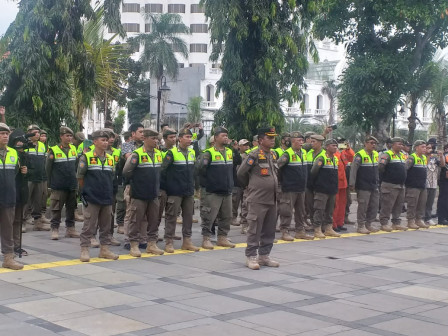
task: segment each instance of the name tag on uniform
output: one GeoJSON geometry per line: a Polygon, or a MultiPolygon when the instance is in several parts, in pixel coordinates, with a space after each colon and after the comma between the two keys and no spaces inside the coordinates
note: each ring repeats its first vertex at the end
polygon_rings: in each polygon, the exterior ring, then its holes
{"type": "Polygon", "coordinates": [[[221,156],[219,155],[215,155],[215,160],[221,160],[221,156]]]}
{"type": "Polygon", "coordinates": [[[262,176],[266,176],[269,175],[269,169],[267,168],[261,168],[260,173],[262,176]]]}

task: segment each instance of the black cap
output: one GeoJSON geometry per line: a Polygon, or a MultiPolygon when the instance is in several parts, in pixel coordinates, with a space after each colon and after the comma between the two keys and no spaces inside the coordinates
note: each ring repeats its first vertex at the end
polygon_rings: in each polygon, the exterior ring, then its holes
{"type": "Polygon", "coordinates": [[[437,144],[437,139],[435,138],[430,138],[429,140],[428,138],[427,144],[437,144]]]}
{"type": "Polygon", "coordinates": [[[275,130],[275,127],[270,126],[268,127],[263,127],[258,129],[257,132],[258,136],[266,136],[264,135],[271,136],[276,136],[278,135],[275,130]]]}

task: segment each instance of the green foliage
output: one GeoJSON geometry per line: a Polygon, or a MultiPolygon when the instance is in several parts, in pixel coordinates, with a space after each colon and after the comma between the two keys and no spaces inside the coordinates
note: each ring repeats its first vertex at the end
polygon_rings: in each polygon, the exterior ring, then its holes
{"type": "MultiPolygon", "coordinates": [[[[6,105],[8,122],[15,126],[24,126],[31,121],[48,130],[50,137],[56,138],[60,124],[64,123],[76,130],[78,126],[72,112],[73,84],[72,76],[74,71],[82,71],[83,75],[79,85],[82,91],[87,88],[94,75],[94,71],[87,61],[86,51],[83,41],[83,32],[82,21],[92,19],[95,14],[89,0],[22,0],[19,4],[19,11],[15,20],[8,29],[1,43],[3,49],[7,49],[10,53],[8,57],[0,62],[0,89],[2,93],[0,97],[0,105],[6,105]]],[[[118,24],[120,20],[118,11],[112,10],[121,4],[115,0],[105,1],[108,5],[108,25],[118,24]]]]}
{"type": "Polygon", "coordinates": [[[194,123],[200,123],[202,119],[201,103],[203,99],[203,98],[199,96],[200,97],[191,97],[187,105],[187,122],[194,123]]]}
{"type": "Polygon", "coordinates": [[[150,112],[150,81],[146,79],[143,79],[142,75],[144,71],[142,65],[139,61],[135,61],[129,58],[126,62],[126,66],[129,70],[127,94],[128,102],[127,101],[129,123],[134,123],[141,122],[145,116],[150,112]]]}
{"type": "Polygon", "coordinates": [[[251,0],[244,1],[234,0],[225,1],[218,0],[202,0],[201,4],[205,7],[205,13],[209,20],[209,26],[213,48],[211,59],[215,61],[221,60],[222,75],[216,91],[225,93],[222,109],[215,115],[215,123],[229,127],[230,137],[251,137],[255,132],[256,128],[264,124],[274,125],[280,130],[285,122],[279,103],[284,100],[291,104],[301,99],[304,77],[308,68],[308,56],[310,55],[317,61],[317,53],[309,33],[311,21],[317,12],[316,0],[301,1],[251,0]]]}
{"type": "Polygon", "coordinates": [[[123,130],[123,125],[124,127],[126,113],[124,110],[120,110],[119,112],[118,110],[118,116],[116,117],[115,118],[113,123],[114,127],[114,132],[117,134],[121,134],[123,130]]]}

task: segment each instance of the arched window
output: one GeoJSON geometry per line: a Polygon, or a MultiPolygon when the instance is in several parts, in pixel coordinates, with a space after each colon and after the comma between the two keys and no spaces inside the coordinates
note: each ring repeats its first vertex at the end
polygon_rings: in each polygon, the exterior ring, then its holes
{"type": "Polygon", "coordinates": [[[323,97],[322,95],[318,95],[317,97],[316,104],[316,109],[323,109],[323,97]]]}
{"type": "Polygon", "coordinates": [[[209,102],[213,102],[214,100],[215,93],[214,86],[210,84],[206,86],[206,100],[209,102]]]}

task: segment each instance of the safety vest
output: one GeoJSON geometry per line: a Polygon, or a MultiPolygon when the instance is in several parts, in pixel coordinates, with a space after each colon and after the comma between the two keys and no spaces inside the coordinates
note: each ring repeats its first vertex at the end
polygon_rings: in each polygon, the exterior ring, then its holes
{"type": "Polygon", "coordinates": [[[315,180],[313,184],[314,191],[326,194],[332,195],[336,195],[338,192],[338,158],[335,156],[331,158],[327,156],[325,151],[323,151],[315,158],[322,157],[323,159],[323,163],[315,180]]]}
{"type": "Polygon", "coordinates": [[[406,187],[413,188],[424,189],[426,188],[427,172],[427,158],[424,154],[421,158],[415,153],[413,153],[409,156],[414,158],[414,164],[407,172],[406,187]]]}
{"type": "Polygon", "coordinates": [[[52,167],[50,181],[50,188],[54,190],[77,190],[76,166],[77,152],[75,146],[69,145],[68,155],[62,150],[62,146],[52,146],[51,149],[54,155],[53,165],[52,167]]]}
{"type": "Polygon", "coordinates": [[[33,146],[25,150],[28,154],[28,165],[33,168],[28,175],[28,180],[32,182],[41,182],[46,180],[45,164],[46,158],[46,154],[47,154],[45,146],[42,142],[38,141],[37,144],[37,149],[33,146]]]}
{"type": "MultiPolygon", "coordinates": [[[[78,156],[81,156],[83,154],[84,146],[84,142],[80,142],[82,143],[79,145],[77,150],[78,156]]],[[[89,151],[95,149],[95,145],[93,144],[89,146],[89,151]]]]}
{"type": "Polygon", "coordinates": [[[255,146],[255,147],[250,148],[244,152],[247,154],[248,154],[253,151],[259,148],[257,147],[259,146],[255,146]]]}
{"type": "Polygon", "coordinates": [[[194,177],[195,155],[195,151],[189,147],[187,157],[176,147],[174,147],[170,150],[173,156],[173,163],[167,168],[165,177],[163,183],[168,196],[190,196],[194,194],[194,177]]]}
{"type": "Polygon", "coordinates": [[[114,161],[114,165],[117,165],[119,163],[121,155],[121,149],[116,149],[118,148],[111,147],[112,154],[110,155],[113,157],[114,161]]]}
{"type": "Polygon", "coordinates": [[[130,181],[131,189],[131,197],[140,200],[151,200],[156,198],[159,196],[160,184],[160,176],[162,161],[162,154],[158,149],[154,149],[154,160],[152,160],[150,155],[148,155],[143,146],[134,151],[138,156],[138,164],[134,170],[130,181]]]}
{"type": "Polygon", "coordinates": [[[355,189],[360,190],[372,191],[378,188],[379,175],[378,174],[378,159],[379,155],[377,151],[372,151],[372,157],[363,149],[356,153],[356,156],[360,156],[361,162],[357,172],[356,178],[355,189]]]}
{"type": "Polygon", "coordinates": [[[283,148],[279,147],[277,148],[276,148],[273,150],[277,153],[277,157],[280,158],[285,152],[285,150],[283,148]]]}
{"type": "Polygon", "coordinates": [[[301,147],[301,158],[292,148],[288,148],[285,152],[289,155],[289,161],[286,165],[282,166],[279,171],[279,175],[281,183],[281,187],[283,192],[304,192],[307,182],[308,169],[307,160],[307,152],[301,147]]]}
{"type": "Polygon", "coordinates": [[[307,159],[306,159],[308,175],[307,176],[307,187],[308,189],[312,189],[313,187],[313,182],[311,178],[310,177],[310,172],[315,160],[320,156],[323,154],[325,154],[325,150],[323,149],[321,149],[321,151],[318,155],[313,158],[314,150],[315,149],[310,149],[312,150],[307,151],[307,159]]]}
{"type": "Polygon", "coordinates": [[[221,152],[212,147],[206,150],[205,152],[209,152],[211,156],[211,161],[208,166],[206,172],[206,177],[205,184],[207,192],[219,194],[230,195],[232,191],[234,185],[233,174],[233,151],[227,147],[225,150],[225,156],[223,156],[221,152]]]}
{"type": "Polygon", "coordinates": [[[382,175],[382,182],[385,182],[393,184],[399,184],[403,185],[405,183],[406,179],[405,157],[403,153],[396,154],[391,150],[389,150],[384,153],[389,155],[391,159],[390,158],[389,164],[386,165],[385,170],[382,175]]]}
{"type": "Polygon", "coordinates": [[[84,177],[84,187],[82,193],[86,200],[88,202],[99,205],[112,205],[113,201],[113,176],[114,160],[112,156],[106,153],[106,157],[103,163],[97,156],[94,151],[89,151],[83,155],[85,155],[87,163],[87,172],[84,177]]]}
{"type": "Polygon", "coordinates": [[[16,204],[16,179],[15,181],[16,173],[16,167],[18,164],[18,154],[16,150],[10,147],[6,147],[6,155],[4,161],[0,158],[0,183],[2,190],[0,193],[0,207],[5,208],[14,207],[16,204]]]}

